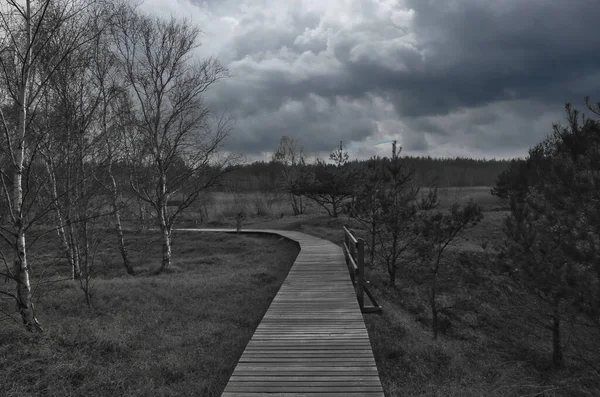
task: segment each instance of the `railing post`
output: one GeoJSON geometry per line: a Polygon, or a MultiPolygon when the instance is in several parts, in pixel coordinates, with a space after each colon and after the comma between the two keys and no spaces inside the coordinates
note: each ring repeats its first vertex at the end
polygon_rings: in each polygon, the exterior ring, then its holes
{"type": "Polygon", "coordinates": [[[364,283],[364,241],[362,238],[358,238],[357,241],[357,276],[357,280],[356,291],[357,297],[361,311],[364,307],[364,293],[363,295],[364,283]]]}

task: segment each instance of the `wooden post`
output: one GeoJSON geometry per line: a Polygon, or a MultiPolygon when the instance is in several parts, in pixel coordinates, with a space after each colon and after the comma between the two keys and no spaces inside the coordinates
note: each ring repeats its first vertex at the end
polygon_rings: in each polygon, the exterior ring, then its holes
{"type": "Polygon", "coordinates": [[[364,241],[362,238],[358,238],[357,241],[357,276],[356,274],[357,280],[356,291],[357,297],[361,311],[364,307],[364,293],[363,295],[364,283],[364,241]]]}

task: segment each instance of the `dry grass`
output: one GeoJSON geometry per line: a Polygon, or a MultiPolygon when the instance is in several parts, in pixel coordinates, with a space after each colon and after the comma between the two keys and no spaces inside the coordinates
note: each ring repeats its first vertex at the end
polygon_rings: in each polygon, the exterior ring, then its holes
{"type": "MultiPolygon", "coordinates": [[[[276,237],[199,233],[176,233],[173,250],[175,272],[158,276],[125,277],[115,250],[111,251],[108,246],[100,246],[102,260],[97,265],[99,272],[94,283],[94,306],[90,310],[85,306],[82,293],[74,282],[57,282],[55,290],[37,303],[38,315],[47,332],[41,335],[26,334],[18,325],[2,323],[0,329],[0,383],[3,396],[64,396],[75,395],[98,396],[116,395],[121,396],[219,396],[253,332],[272,300],[298,252],[297,244],[276,237]]],[[[137,270],[148,273],[158,265],[160,248],[152,231],[128,238],[137,270]]],[[[38,244],[38,252],[49,249],[51,243],[38,244]]],[[[60,273],[65,269],[59,264],[54,269],[60,273]]]]}
{"type": "MultiPolygon", "coordinates": [[[[258,227],[262,224],[268,224],[282,220],[284,224],[292,219],[298,219],[293,213],[287,197],[279,192],[261,192],[239,193],[216,192],[208,194],[185,213],[180,222],[183,227],[195,227],[200,225],[218,227],[235,227],[236,215],[241,212],[245,215],[244,225],[248,227],[258,227]]],[[[326,211],[311,201],[307,201],[305,214],[300,219],[310,215],[324,214],[326,211]]]]}
{"type": "MultiPolygon", "coordinates": [[[[440,281],[440,300],[449,306],[463,301],[462,308],[450,311],[442,316],[442,335],[437,342],[432,339],[430,315],[425,287],[405,276],[395,288],[390,286],[382,268],[376,267],[368,271],[375,295],[385,310],[379,315],[366,315],[365,320],[372,342],[384,389],[389,396],[591,396],[600,394],[600,377],[582,362],[575,349],[574,330],[566,326],[563,330],[567,367],[560,370],[551,369],[551,332],[539,325],[545,320],[541,313],[546,309],[534,296],[518,290],[509,278],[500,276],[493,266],[494,261],[487,254],[468,252],[451,252],[447,269],[440,281]],[[470,264],[458,265],[468,257],[470,264]]],[[[584,341],[585,349],[599,349],[600,343],[597,338],[584,341]]]]}
{"type": "MultiPolygon", "coordinates": [[[[185,235],[174,243],[175,265],[185,277],[178,273],[156,277],[123,278],[124,272],[107,246],[101,246],[105,256],[96,286],[96,308],[90,312],[83,306],[81,294],[74,285],[66,284],[41,309],[48,332],[42,336],[31,336],[12,328],[0,328],[0,384],[8,385],[9,395],[218,395],[288,268],[277,268],[273,262],[290,264],[296,252],[290,243],[250,236],[208,235],[185,235]],[[254,254],[248,252],[255,238],[268,245],[254,254]]],[[[502,239],[501,222],[504,215],[496,198],[489,195],[489,188],[445,189],[446,205],[455,200],[463,202],[472,197],[485,208],[484,220],[450,251],[441,280],[441,299],[448,304],[463,301],[462,309],[448,312],[441,320],[445,326],[438,342],[431,339],[430,320],[425,288],[408,276],[408,267],[402,271],[396,289],[390,286],[383,266],[377,265],[367,271],[375,295],[384,309],[382,313],[364,315],[386,396],[600,396],[600,376],[582,362],[578,351],[588,351],[590,360],[597,359],[600,339],[596,333],[584,336],[582,328],[564,327],[566,367],[557,371],[550,367],[550,331],[540,326],[542,304],[517,286],[503,271],[502,264],[494,260],[494,246],[502,239]]],[[[308,214],[300,216],[257,215],[251,212],[246,226],[297,230],[341,243],[341,225],[352,221],[343,216],[336,220],[319,215],[313,206],[308,214]]],[[[137,268],[149,272],[158,265],[159,249],[148,234],[130,242],[137,268]]],[[[225,215],[236,205],[232,195],[223,195],[212,224],[234,225],[225,215]]],[[[279,208],[290,210],[283,199],[279,208]]]]}
{"type": "MultiPolygon", "coordinates": [[[[462,204],[466,203],[469,199],[473,199],[475,201],[486,211],[496,211],[502,209],[502,200],[497,197],[490,194],[490,187],[479,186],[477,187],[456,187],[438,188],[438,196],[440,200],[440,208],[446,208],[455,202],[462,204]]],[[[420,193],[424,195],[428,193],[429,189],[427,188],[421,188],[420,193]]]]}
{"type": "MultiPolygon", "coordinates": [[[[286,195],[276,192],[261,192],[239,193],[215,192],[206,195],[186,211],[181,223],[187,226],[206,225],[234,227],[236,214],[242,211],[246,216],[246,224],[256,227],[262,224],[286,224],[317,215],[326,215],[326,211],[308,199],[306,203],[306,211],[304,216],[294,216],[286,195]]],[[[501,210],[501,200],[491,195],[489,187],[465,187],[463,188],[442,188],[438,189],[441,207],[446,208],[455,202],[464,203],[469,199],[474,199],[488,211],[496,211],[501,210]]],[[[421,188],[421,194],[426,195],[429,188],[421,188]]]]}
{"type": "MultiPolygon", "coordinates": [[[[540,325],[540,321],[547,321],[541,313],[546,309],[541,302],[518,287],[495,259],[494,249],[502,239],[501,221],[507,213],[500,211],[500,204],[495,197],[489,195],[489,188],[463,188],[442,190],[442,206],[453,201],[466,202],[470,196],[484,208],[484,219],[448,252],[446,270],[440,277],[440,299],[449,306],[461,301],[461,309],[450,311],[440,319],[445,326],[439,341],[432,340],[430,316],[425,285],[420,285],[409,276],[408,267],[400,272],[400,280],[395,288],[389,285],[387,274],[380,264],[367,270],[367,276],[372,283],[372,291],[384,309],[381,314],[365,314],[365,319],[386,396],[600,396],[600,376],[582,361],[578,351],[600,352],[600,335],[596,334],[581,337],[584,329],[567,326],[563,329],[567,367],[560,370],[551,369],[551,332],[540,325]]],[[[254,219],[256,226],[297,230],[341,243],[343,237],[341,224],[352,224],[352,220],[344,216],[335,219],[314,215],[276,219],[254,219]]],[[[600,359],[600,354],[591,354],[589,359],[600,359]]],[[[419,268],[412,268],[412,272],[419,272],[419,268]]]]}

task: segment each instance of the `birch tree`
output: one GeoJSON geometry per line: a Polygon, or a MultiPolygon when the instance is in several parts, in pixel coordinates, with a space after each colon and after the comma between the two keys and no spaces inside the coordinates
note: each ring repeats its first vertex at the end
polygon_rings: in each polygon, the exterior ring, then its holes
{"type": "Polygon", "coordinates": [[[52,186],[54,205],[58,220],[57,228],[72,268],[72,279],[78,279],[87,304],[91,305],[94,250],[96,238],[96,226],[100,218],[112,214],[106,196],[102,194],[98,176],[107,166],[108,155],[104,149],[107,131],[103,122],[106,118],[107,102],[111,97],[106,91],[113,91],[111,76],[106,66],[110,64],[111,55],[104,44],[107,26],[110,22],[110,8],[98,7],[88,7],[79,19],[85,21],[86,28],[81,45],[67,56],[51,77],[46,92],[46,102],[45,115],[48,121],[44,127],[50,133],[45,137],[43,154],[52,186]]]}
{"type": "Polygon", "coordinates": [[[53,1],[49,0],[7,0],[0,5],[0,76],[2,88],[2,105],[11,110],[11,114],[0,113],[1,126],[3,135],[2,154],[5,159],[1,173],[3,195],[7,195],[9,225],[2,228],[2,238],[11,246],[14,253],[14,267],[6,270],[6,276],[17,284],[15,293],[1,291],[15,299],[18,311],[27,330],[41,332],[42,328],[37,319],[32,300],[31,271],[27,256],[27,244],[26,233],[32,221],[27,215],[27,210],[24,206],[24,199],[28,194],[28,181],[38,149],[39,135],[33,130],[33,123],[41,95],[47,86],[48,81],[66,57],[80,45],[84,30],[73,22],[85,8],[85,4],[76,0],[53,1]]]}
{"type": "Polygon", "coordinates": [[[128,156],[131,168],[130,179],[132,189],[139,198],[151,206],[162,237],[163,254],[160,272],[169,269],[171,261],[171,234],[174,223],[179,215],[198,198],[201,192],[215,184],[233,158],[219,153],[222,145],[229,132],[230,124],[225,117],[213,118],[203,98],[206,91],[220,79],[227,76],[227,69],[213,58],[198,61],[193,57],[199,45],[198,38],[200,30],[186,21],[172,18],[168,20],[147,16],[131,8],[121,12],[114,28],[115,41],[128,89],[132,94],[136,118],[135,133],[128,138],[128,156]],[[179,202],[172,210],[168,209],[169,200],[177,193],[179,202]]]}
{"type": "MultiPolygon", "coordinates": [[[[96,37],[95,48],[93,59],[93,75],[100,94],[100,128],[103,139],[103,149],[105,160],[104,177],[96,178],[110,197],[110,202],[114,223],[117,244],[127,273],[135,276],[135,272],[127,251],[121,219],[120,188],[114,173],[114,165],[115,161],[124,159],[125,152],[124,137],[134,126],[132,114],[132,104],[121,75],[118,70],[118,61],[115,54],[110,45],[111,39],[110,31],[106,30],[96,37]]],[[[108,25],[113,22],[115,13],[109,15],[108,25]]],[[[117,7],[113,12],[119,12],[117,7]]]]}
{"type": "MultiPolygon", "coordinates": [[[[87,256],[78,241],[90,217],[96,217],[97,213],[88,206],[92,203],[89,196],[97,191],[93,176],[103,164],[98,158],[98,144],[102,141],[98,127],[98,120],[101,109],[101,93],[93,75],[93,62],[96,41],[93,37],[99,35],[98,27],[90,22],[84,37],[86,43],[66,56],[61,64],[53,73],[43,94],[44,109],[41,126],[46,132],[42,142],[41,156],[45,164],[48,175],[50,197],[56,217],[56,227],[71,268],[71,278],[79,279],[81,274],[82,260],[87,256]]],[[[94,21],[101,19],[101,15],[94,14],[94,21]]]]}

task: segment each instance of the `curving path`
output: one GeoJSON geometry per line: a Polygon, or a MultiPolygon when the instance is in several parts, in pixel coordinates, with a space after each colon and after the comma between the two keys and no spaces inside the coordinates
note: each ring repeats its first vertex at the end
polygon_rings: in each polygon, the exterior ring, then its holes
{"type": "MultiPolygon", "coordinates": [[[[342,249],[330,241],[297,232],[266,229],[244,229],[243,232],[255,232],[277,234],[300,243],[300,252],[288,275],[245,349],[223,393],[223,397],[245,396],[254,397],[264,396],[349,397],[357,396],[382,397],[383,393],[370,342],[345,262],[342,249]]],[[[178,229],[189,231],[216,232],[236,232],[232,229],[178,229]]]]}

